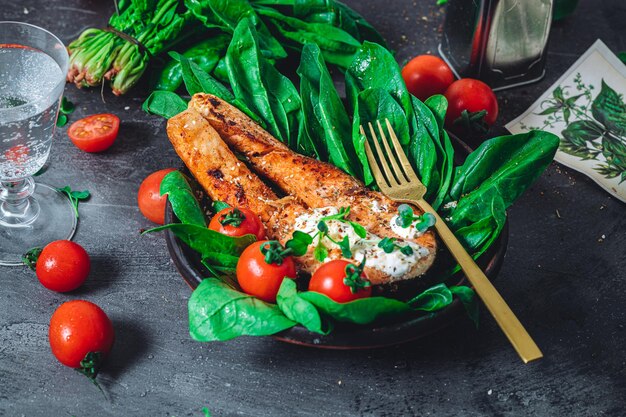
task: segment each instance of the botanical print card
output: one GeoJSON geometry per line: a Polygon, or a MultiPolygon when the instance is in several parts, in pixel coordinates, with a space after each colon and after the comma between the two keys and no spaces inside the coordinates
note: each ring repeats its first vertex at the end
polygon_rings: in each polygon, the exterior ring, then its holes
{"type": "Polygon", "coordinates": [[[586,53],[574,63],[572,67],[522,115],[506,125],[507,129],[513,133],[521,133],[533,129],[544,129],[561,137],[561,143],[555,158],[560,163],[584,173],[613,195],[626,203],[626,105],[624,99],[626,92],[626,66],[608,48],[601,40],[597,40],[586,53]]]}

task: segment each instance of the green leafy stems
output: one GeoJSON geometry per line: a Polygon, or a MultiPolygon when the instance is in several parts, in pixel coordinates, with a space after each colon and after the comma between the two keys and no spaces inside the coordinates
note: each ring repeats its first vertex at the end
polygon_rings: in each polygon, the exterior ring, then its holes
{"type": "Polygon", "coordinates": [[[88,190],[80,191],[73,191],[70,186],[66,186],[61,188],[57,188],[57,191],[62,193],[66,195],[69,199],[74,209],[75,214],[76,218],[79,218],[78,206],[80,201],[84,201],[89,199],[91,195],[88,190]]]}
{"type": "Polygon", "coordinates": [[[401,204],[398,208],[398,215],[396,219],[396,224],[403,228],[409,228],[415,221],[415,228],[420,232],[425,232],[429,228],[435,225],[436,219],[434,215],[430,213],[425,213],[415,217],[413,209],[409,205],[405,204],[401,204]]]}
{"type": "Polygon", "coordinates": [[[39,247],[35,247],[27,251],[22,257],[22,262],[32,270],[35,271],[36,267],[37,261],[43,249],[43,248],[39,247]]]}
{"type": "Polygon", "coordinates": [[[409,245],[401,246],[396,243],[397,239],[395,238],[385,237],[379,242],[377,246],[382,249],[386,253],[391,253],[397,249],[403,254],[407,256],[413,255],[414,251],[409,245]]]}
{"type": "Polygon", "coordinates": [[[484,134],[488,133],[489,129],[488,125],[484,119],[487,114],[487,110],[483,110],[475,112],[468,112],[467,110],[463,110],[460,117],[454,120],[453,124],[462,128],[466,132],[470,132],[480,134],[484,134]]]}
{"type": "Polygon", "coordinates": [[[277,241],[273,240],[262,243],[260,247],[260,251],[264,256],[264,261],[269,265],[273,264],[277,265],[281,265],[286,257],[292,254],[293,250],[290,248],[283,248],[281,244],[277,241]]]}
{"type": "Polygon", "coordinates": [[[342,282],[349,287],[351,292],[355,294],[363,289],[371,286],[371,284],[368,280],[363,278],[363,273],[366,262],[365,256],[359,265],[354,265],[352,262],[345,266],[345,271],[346,275],[342,282]]]}
{"type": "Polygon", "coordinates": [[[66,125],[68,121],[68,116],[75,111],[75,105],[69,100],[65,97],[63,97],[60,104],[58,118],[57,116],[56,126],[61,127],[66,125]]]}
{"type": "Polygon", "coordinates": [[[239,227],[243,222],[246,218],[243,212],[237,208],[234,208],[228,212],[221,215],[218,220],[221,225],[224,226],[239,227]]]}

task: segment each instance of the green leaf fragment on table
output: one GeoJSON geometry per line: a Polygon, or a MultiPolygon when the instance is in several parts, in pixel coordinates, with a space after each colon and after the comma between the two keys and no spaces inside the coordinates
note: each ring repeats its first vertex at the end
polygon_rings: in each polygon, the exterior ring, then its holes
{"type": "Polygon", "coordinates": [[[302,325],[309,330],[316,333],[324,334],[328,334],[333,328],[332,322],[324,319],[314,305],[305,299],[301,297],[297,291],[295,281],[291,279],[285,278],[281,285],[277,295],[277,302],[278,306],[285,315],[289,319],[302,325]]]}
{"type": "Polygon", "coordinates": [[[38,258],[43,250],[44,249],[40,247],[36,247],[29,250],[24,254],[22,256],[22,261],[24,265],[28,266],[31,270],[35,271],[38,258]]]}
{"type": "Polygon", "coordinates": [[[63,97],[60,105],[59,112],[63,114],[68,115],[74,112],[75,108],[75,104],[65,97],[63,97]]]}
{"type": "Polygon", "coordinates": [[[626,64],[626,52],[619,52],[617,55],[620,60],[625,64],[626,64]]]}
{"type": "Polygon", "coordinates": [[[57,192],[58,191],[66,195],[69,199],[74,209],[75,214],[76,218],[79,218],[78,207],[80,201],[84,201],[90,198],[91,194],[88,190],[80,191],[73,191],[70,186],[66,186],[61,188],[57,188],[57,192]]]}
{"type": "Polygon", "coordinates": [[[227,340],[246,335],[255,336],[264,336],[274,334],[294,326],[296,322],[286,317],[277,305],[266,303],[254,297],[235,290],[218,279],[214,278],[207,278],[201,282],[191,295],[188,306],[190,336],[195,340],[203,342],[227,340]]]}
{"type": "Polygon", "coordinates": [[[57,118],[56,125],[58,127],[62,127],[66,125],[68,121],[68,119],[67,115],[60,113],[59,113],[57,118]]]}
{"type": "Polygon", "coordinates": [[[162,181],[160,187],[160,195],[167,195],[174,213],[181,223],[207,227],[207,223],[203,212],[186,177],[178,171],[172,171],[165,176],[162,181]]]}

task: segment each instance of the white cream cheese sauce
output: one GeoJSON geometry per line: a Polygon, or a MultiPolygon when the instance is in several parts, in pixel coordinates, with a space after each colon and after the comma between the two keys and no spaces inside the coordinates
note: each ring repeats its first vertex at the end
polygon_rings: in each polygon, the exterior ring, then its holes
{"type": "MultiPolygon", "coordinates": [[[[350,224],[335,220],[325,220],[328,230],[328,236],[334,240],[339,241],[348,236],[354,261],[361,262],[365,256],[367,266],[381,271],[396,280],[404,277],[420,259],[428,255],[429,251],[425,248],[413,242],[409,242],[399,239],[395,243],[401,247],[410,246],[413,251],[412,255],[405,255],[397,247],[391,253],[387,253],[377,245],[383,239],[372,233],[368,232],[365,238],[359,237],[350,224]]],[[[317,226],[321,218],[339,213],[338,209],[334,207],[326,207],[311,210],[298,216],[295,220],[294,229],[298,230],[313,236],[318,232],[317,226]]],[[[334,248],[338,246],[325,236],[321,243],[328,248],[334,248]]],[[[310,247],[314,247],[319,243],[316,238],[310,247]]],[[[324,262],[331,261],[328,257],[324,262]]]]}

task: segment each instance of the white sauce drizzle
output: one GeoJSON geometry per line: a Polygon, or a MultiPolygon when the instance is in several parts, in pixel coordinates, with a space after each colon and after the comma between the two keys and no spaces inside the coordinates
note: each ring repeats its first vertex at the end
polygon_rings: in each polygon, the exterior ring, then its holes
{"type": "MultiPolygon", "coordinates": [[[[413,249],[413,255],[405,255],[397,247],[391,253],[387,253],[377,245],[383,239],[372,233],[368,232],[365,238],[359,237],[348,223],[344,223],[337,220],[325,220],[328,230],[328,236],[334,240],[339,241],[348,236],[354,261],[361,262],[366,256],[366,266],[376,269],[390,276],[395,280],[402,279],[409,272],[419,260],[430,253],[427,249],[415,243],[398,239],[395,243],[400,247],[409,246],[413,249]]],[[[318,232],[317,226],[321,218],[339,213],[338,209],[334,207],[326,207],[311,210],[298,216],[295,220],[294,229],[298,230],[313,236],[318,232]]],[[[338,247],[331,240],[326,237],[322,240],[322,244],[328,248],[334,248],[338,247]]],[[[317,237],[308,250],[312,250],[318,243],[317,237]]],[[[327,257],[324,262],[331,261],[327,257]]]]}

